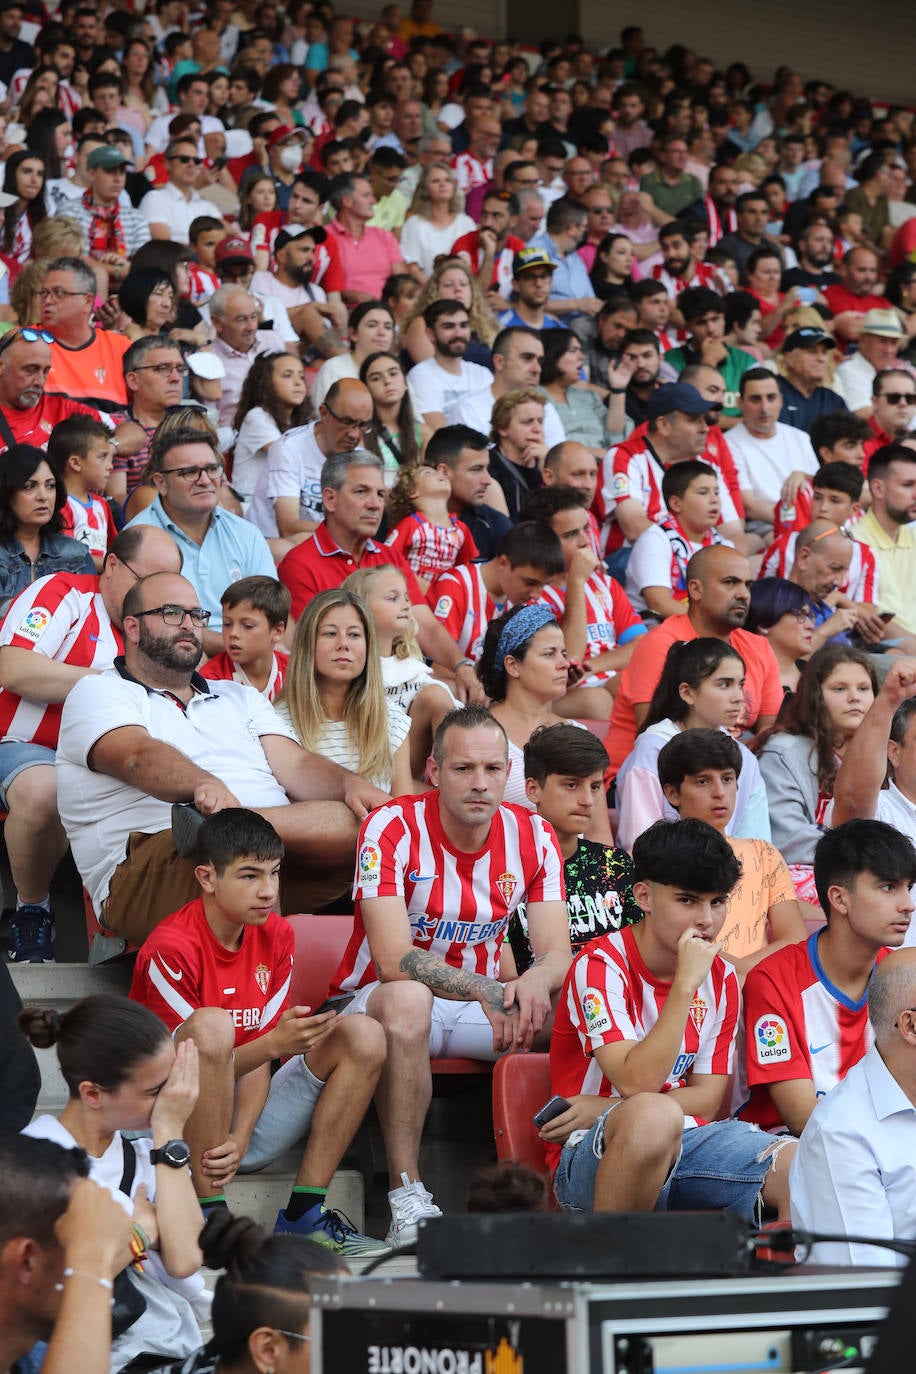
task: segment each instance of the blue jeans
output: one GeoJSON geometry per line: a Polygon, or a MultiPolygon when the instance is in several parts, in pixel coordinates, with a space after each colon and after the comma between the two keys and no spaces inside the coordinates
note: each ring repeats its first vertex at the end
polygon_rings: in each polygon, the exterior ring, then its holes
{"type": "Polygon", "coordinates": [[[9,741],[0,743],[0,805],[8,810],[7,789],[19,774],[34,766],[50,766],[54,768],[56,755],[54,750],[29,742],[9,741]]]}
{"type": "MultiPolygon", "coordinates": [[[[771,1164],[774,1138],[748,1122],[728,1120],[684,1129],[680,1153],[661,1190],[654,1210],[734,1210],[754,1220],[759,1194],[771,1164]]],[[[564,1210],[592,1211],[597,1170],[605,1148],[605,1128],[612,1106],[587,1133],[575,1133],[564,1147],[554,1178],[554,1193],[564,1210]]]]}

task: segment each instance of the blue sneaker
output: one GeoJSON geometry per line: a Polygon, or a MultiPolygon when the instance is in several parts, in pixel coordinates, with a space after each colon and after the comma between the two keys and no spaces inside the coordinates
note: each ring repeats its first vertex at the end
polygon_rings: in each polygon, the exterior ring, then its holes
{"type": "Polygon", "coordinates": [[[319,1212],[314,1208],[296,1221],[290,1221],[283,1210],[279,1212],[273,1233],[289,1233],[303,1236],[330,1249],[344,1258],[371,1258],[388,1252],[391,1248],[386,1242],[360,1234],[346,1216],[337,1210],[321,1208],[319,1212]]]}
{"type": "Polygon", "coordinates": [[[22,905],[10,915],[10,932],[8,946],[11,962],[27,963],[40,963],[53,962],[54,923],[51,914],[46,908],[36,905],[22,905]]]}

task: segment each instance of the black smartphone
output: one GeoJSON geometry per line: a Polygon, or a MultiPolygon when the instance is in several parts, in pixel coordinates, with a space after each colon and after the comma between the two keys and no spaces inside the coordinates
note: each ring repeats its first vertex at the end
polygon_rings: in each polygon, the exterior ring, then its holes
{"type": "Polygon", "coordinates": [[[880,613],[879,617],[885,624],[890,622],[894,617],[894,613],[889,611],[885,611],[880,613]]]}
{"type": "Polygon", "coordinates": [[[352,1001],[355,994],[351,993],[347,993],[331,997],[325,1000],[311,1015],[320,1015],[326,1012],[331,1011],[339,1012],[346,1008],[352,1001]]]}
{"type": "Polygon", "coordinates": [[[554,1095],[533,1117],[533,1122],[541,1129],[569,1109],[571,1105],[563,1096],[554,1095]]]}
{"type": "Polygon", "coordinates": [[[221,156],[213,159],[213,165],[215,169],[220,170],[226,166],[228,162],[228,157],[224,156],[221,156]]]}

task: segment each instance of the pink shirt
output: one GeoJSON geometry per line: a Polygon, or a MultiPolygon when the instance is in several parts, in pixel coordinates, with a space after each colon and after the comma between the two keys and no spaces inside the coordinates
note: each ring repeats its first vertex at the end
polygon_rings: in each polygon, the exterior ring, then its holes
{"type": "Polygon", "coordinates": [[[385,281],[397,265],[403,261],[401,249],[393,234],[387,230],[366,226],[359,240],[346,230],[340,222],[335,220],[327,226],[339,249],[346,290],[368,293],[372,298],[379,298],[385,281]]]}

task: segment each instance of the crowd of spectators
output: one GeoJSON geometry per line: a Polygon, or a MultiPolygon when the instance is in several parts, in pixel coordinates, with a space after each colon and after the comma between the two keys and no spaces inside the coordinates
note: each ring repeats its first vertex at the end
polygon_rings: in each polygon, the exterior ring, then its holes
{"type": "Polygon", "coordinates": [[[135,12],[77,1],[2,0],[0,26],[0,805],[15,902],[5,914],[11,963],[54,961],[52,881],[69,847],[98,929],[127,941],[135,958],[130,1000],[91,996],[65,1015],[21,1008],[5,978],[0,1090],[36,1149],[49,1207],[29,1219],[15,1204],[16,1144],[0,1160],[0,1312],[6,1317],[34,1253],[53,1252],[59,1284],[0,1347],[0,1370],[38,1368],[25,1337],[52,1337],[43,1366],[53,1374],[80,1297],[113,1292],[125,1271],[117,1216],[134,1200],[131,1279],[146,1312],[114,1335],[112,1369],[171,1352],[195,1369],[295,1367],[308,1309],[281,1294],[323,1263],[229,1222],[233,1179],[301,1143],[301,1164],[276,1229],[325,1246],[324,1268],[407,1244],[440,1209],[419,1175],[431,1059],[548,1050],[560,1111],[540,1129],[558,1202],[571,1209],[731,1208],[839,1235],[815,1255],[848,1264],[916,1224],[916,1189],[896,1176],[916,1145],[916,930],[909,932],[916,858],[916,138],[913,111],[835,88],[819,72],[724,70],[687,47],[654,48],[636,25],[601,52],[575,34],[539,47],[442,31],[427,0],[355,20],[324,0],[155,0],[135,12]],[[328,1185],[374,1097],[387,1154],[391,1226],[381,1242],[325,1204],[328,1185]],[[353,924],[325,1006],[291,1005],[293,941],[285,916],[326,910],[353,924]],[[38,1087],[28,1043],[56,1047],[70,1098],[62,1115],[29,1121],[38,1087]],[[216,1349],[198,1357],[199,1265],[216,1255],[227,1265],[216,1349]],[[257,1331],[223,1301],[261,1273],[281,1292],[257,1331]],[[76,1220],[104,1223],[118,1244],[79,1242],[76,1220]],[[112,1215],[84,1174],[121,1199],[112,1215]]]}

